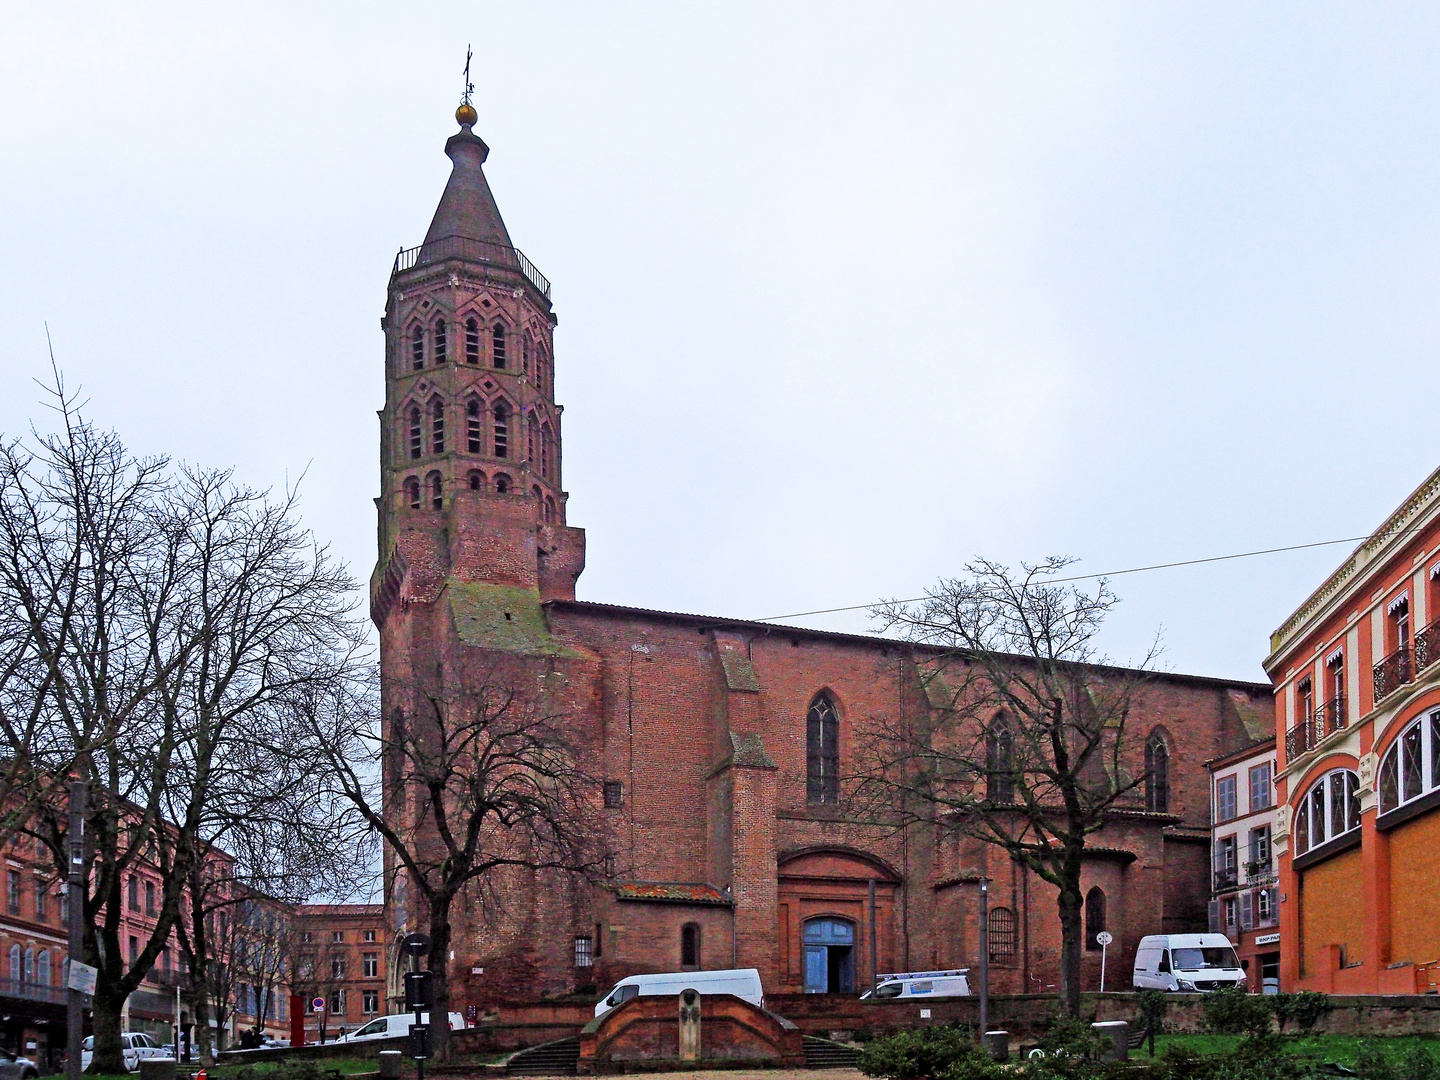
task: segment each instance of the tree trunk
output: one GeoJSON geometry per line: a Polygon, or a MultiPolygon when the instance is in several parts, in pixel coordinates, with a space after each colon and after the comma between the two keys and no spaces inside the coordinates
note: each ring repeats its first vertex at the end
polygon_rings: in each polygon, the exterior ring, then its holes
{"type": "Polygon", "coordinates": [[[1060,888],[1057,902],[1062,933],[1060,975],[1060,1001],[1063,1012],[1072,1019],[1080,1016],[1081,964],[1083,933],[1082,898],[1077,884],[1067,883],[1060,888]]]}
{"type": "Polygon", "coordinates": [[[216,1063],[210,1026],[210,1008],[203,964],[192,963],[190,967],[189,993],[191,1001],[191,1015],[195,1030],[193,1042],[201,1063],[207,1067],[216,1063]],[[199,977],[195,978],[198,967],[199,977]]]}
{"type": "Polygon", "coordinates": [[[433,1055],[437,1060],[446,1061],[450,1056],[448,965],[451,935],[449,912],[450,897],[435,897],[430,900],[430,925],[431,951],[428,958],[433,994],[430,1024],[433,1055]]]}
{"type": "Polygon", "coordinates": [[[121,1010],[127,995],[116,996],[105,984],[97,984],[96,991],[93,1001],[93,1025],[94,1053],[88,1072],[123,1076],[127,1071],[123,1056],[121,1037],[121,1010]]]}

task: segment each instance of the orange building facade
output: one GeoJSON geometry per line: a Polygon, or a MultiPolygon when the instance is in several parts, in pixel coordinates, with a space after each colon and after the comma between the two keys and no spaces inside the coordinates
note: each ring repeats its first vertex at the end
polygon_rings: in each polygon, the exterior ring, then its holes
{"type": "Polygon", "coordinates": [[[1274,633],[1266,666],[1275,686],[1278,802],[1274,844],[1278,858],[1282,989],[1344,993],[1422,993],[1436,989],[1440,960],[1440,825],[1440,735],[1440,574],[1440,473],[1438,469],[1274,633]]]}

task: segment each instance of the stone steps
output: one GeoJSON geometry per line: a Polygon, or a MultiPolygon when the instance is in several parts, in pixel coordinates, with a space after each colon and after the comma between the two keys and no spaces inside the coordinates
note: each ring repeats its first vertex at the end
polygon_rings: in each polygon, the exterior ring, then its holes
{"type": "Polygon", "coordinates": [[[850,1046],[813,1036],[804,1036],[803,1043],[806,1065],[810,1068],[855,1068],[858,1062],[858,1050],[850,1046]]]}
{"type": "Polygon", "coordinates": [[[511,1056],[506,1063],[506,1073],[513,1076],[543,1076],[576,1075],[580,1049],[578,1035],[565,1038],[522,1050],[511,1056]]]}

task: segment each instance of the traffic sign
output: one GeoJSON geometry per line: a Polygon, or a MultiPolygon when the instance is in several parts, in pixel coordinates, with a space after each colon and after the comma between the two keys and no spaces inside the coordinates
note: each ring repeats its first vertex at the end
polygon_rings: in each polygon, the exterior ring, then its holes
{"type": "Polygon", "coordinates": [[[431,947],[431,939],[426,935],[418,932],[407,935],[403,942],[403,947],[409,955],[416,958],[429,954],[431,947]]]}
{"type": "Polygon", "coordinates": [[[317,996],[311,1001],[312,1009],[316,1012],[324,1012],[326,1003],[325,998],[317,996]]]}
{"type": "Polygon", "coordinates": [[[1096,941],[1102,946],[1107,946],[1113,942],[1114,938],[1110,932],[1102,930],[1096,936],[1096,941]]]}

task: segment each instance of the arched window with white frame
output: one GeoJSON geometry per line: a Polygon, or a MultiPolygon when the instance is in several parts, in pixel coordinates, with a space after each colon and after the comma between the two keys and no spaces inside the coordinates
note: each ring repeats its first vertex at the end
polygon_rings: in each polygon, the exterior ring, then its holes
{"type": "Polygon", "coordinates": [[[1379,773],[1379,812],[1383,814],[1408,803],[1440,787],[1440,709],[1413,721],[1404,728],[1382,757],[1379,773]]]}
{"type": "Polygon", "coordinates": [[[815,695],[807,712],[807,802],[814,804],[832,804],[838,802],[839,784],[838,714],[834,703],[826,693],[815,695]]]}
{"type": "Polygon", "coordinates": [[[1312,784],[1296,807],[1292,830],[1295,856],[1318,848],[1360,827],[1359,778],[1355,772],[1345,767],[1329,771],[1312,784]]]}

